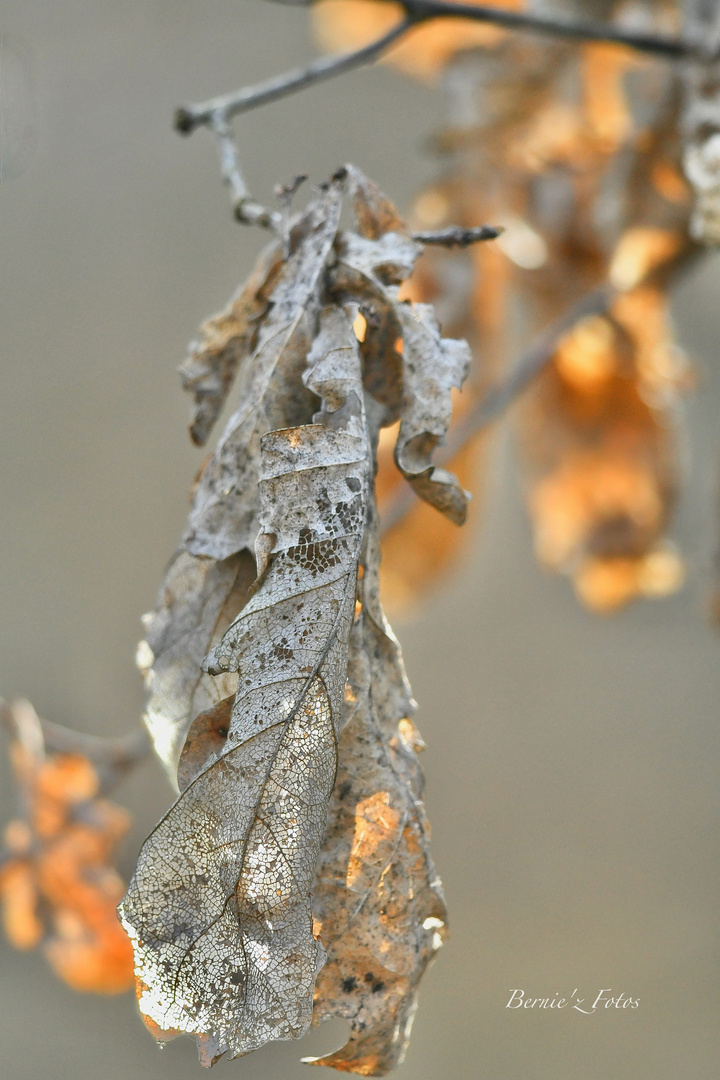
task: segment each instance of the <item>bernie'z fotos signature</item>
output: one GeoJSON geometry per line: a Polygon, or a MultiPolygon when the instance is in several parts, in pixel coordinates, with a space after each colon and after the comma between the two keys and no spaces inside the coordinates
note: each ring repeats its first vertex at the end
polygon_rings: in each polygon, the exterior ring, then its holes
{"type": "Polygon", "coordinates": [[[611,996],[612,989],[608,988],[600,990],[591,1005],[589,999],[577,996],[578,992],[577,987],[568,998],[561,997],[557,994],[551,998],[535,998],[526,996],[523,989],[512,989],[510,998],[505,1007],[509,1009],[563,1009],[569,1007],[586,1015],[592,1015],[601,1008],[610,1009],[637,1009],[639,1005],[639,998],[633,998],[623,992],[616,996],[611,996]]]}

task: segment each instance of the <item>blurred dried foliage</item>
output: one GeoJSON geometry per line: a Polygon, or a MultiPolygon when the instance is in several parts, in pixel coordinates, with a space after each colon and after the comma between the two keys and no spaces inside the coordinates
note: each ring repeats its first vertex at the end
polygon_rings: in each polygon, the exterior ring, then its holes
{"type": "MultiPolygon", "coordinates": [[[[611,46],[562,44],[459,21],[446,20],[418,28],[387,58],[404,70],[441,80],[447,104],[447,124],[432,140],[443,167],[441,177],[415,199],[413,216],[418,227],[469,226],[488,220],[507,229],[496,245],[480,245],[462,255],[435,249],[426,251],[407,290],[414,300],[431,300],[446,333],[469,340],[474,360],[457,415],[468,414],[496,380],[502,363],[588,292],[607,288],[607,311],[582,318],[558,343],[556,352],[518,410],[522,468],[538,558],[544,566],[570,575],[581,600],[595,611],[610,612],[636,596],[665,596],[683,583],[683,565],[666,536],[679,481],[676,401],[689,382],[688,365],[675,343],[667,313],[667,290],[675,275],[697,252],[698,225],[690,231],[691,193],[681,169],[682,82],[699,78],[664,65],[611,46]]],[[[381,450],[378,488],[381,510],[390,510],[392,523],[384,538],[383,580],[390,609],[412,605],[457,559],[468,535],[431,525],[421,506],[393,515],[398,485],[381,450]]],[[[319,36],[329,44],[350,46],[379,32],[391,18],[386,5],[358,0],[329,0],[314,9],[319,36]]],[[[658,3],[566,2],[559,6],[566,17],[631,18],[636,26],[670,33],[677,25],[675,5],[658,3]]],[[[471,490],[477,490],[487,438],[479,429],[457,451],[449,463],[471,490]]],[[[686,106],[686,127],[698,110],[686,106]]]]}
{"type": "MultiPolygon", "coordinates": [[[[464,521],[480,517],[477,493],[485,465],[487,405],[498,388],[534,383],[516,411],[524,482],[539,562],[571,577],[580,600],[606,613],[639,596],[662,596],[680,587],[684,566],[666,537],[679,481],[676,403],[690,376],[668,318],[667,289],[704,243],[720,239],[720,94],[715,63],[662,64],[615,47],[538,40],[457,18],[415,27],[389,58],[406,72],[443,84],[448,122],[431,140],[442,174],[414,200],[413,220],[424,232],[491,222],[504,228],[499,241],[455,251],[421,244],[378,188],[353,166],[344,167],[291,220],[288,203],[301,178],[283,191],[283,214],[252,213],[278,233],[225,311],[205,322],[180,373],[194,403],[191,438],[204,446],[232,392],[235,408],[196,481],[188,520],[137,653],[147,686],[145,727],[179,797],[145,843],[120,910],[126,938],[114,910],[124,888],[111,863],[128,817],[104,797],[109,784],[145,752],[138,740],[105,744],[40,721],[26,701],[3,707],[23,811],[6,829],[0,892],[5,933],[18,948],[42,947],[55,972],[76,989],[119,992],[134,978],[143,1019],[160,1043],[184,1033],[195,1035],[203,1065],[248,1053],[272,1039],[296,1039],[313,1023],[340,1016],[351,1024],[346,1046],[312,1063],[366,1075],[383,1075],[403,1059],[421,978],[445,936],[446,909],[429,850],[412,698],[399,648],[380,603],[407,609],[458,561],[464,521]],[[563,326],[538,353],[526,348],[548,326],[563,326]],[[453,409],[462,435],[445,445],[453,409]],[[352,228],[340,228],[343,202],[350,202],[352,228]],[[521,361],[507,377],[505,357],[520,353],[521,361]]],[[[330,47],[359,46],[389,30],[405,9],[373,0],[329,0],[313,7],[317,32],[330,47]]],[[[673,3],[564,0],[558,6],[567,18],[623,19],[638,28],[678,32],[673,3]]],[[[684,31],[714,49],[719,35],[716,4],[693,0],[684,10],[684,31]]],[[[226,118],[213,115],[228,183],[246,196],[226,118]]]]}
{"type": "Polygon", "coordinates": [[[101,768],[82,752],[53,751],[52,737],[47,739],[41,722],[28,701],[18,701],[2,707],[4,720],[11,733],[10,757],[20,792],[21,815],[5,827],[5,850],[0,867],[0,900],[4,930],[11,943],[22,950],[40,947],[56,974],[75,990],[114,994],[130,989],[133,979],[132,950],[115,911],[125,886],[113,867],[116,851],[129,826],[129,814],[101,795],[115,773],[132,764],[137,756],[118,756],[114,768],[101,768]]]}

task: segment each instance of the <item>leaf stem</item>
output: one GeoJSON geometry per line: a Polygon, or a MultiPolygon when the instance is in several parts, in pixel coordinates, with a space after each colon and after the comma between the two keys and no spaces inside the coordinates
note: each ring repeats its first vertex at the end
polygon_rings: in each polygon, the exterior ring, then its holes
{"type": "Polygon", "coordinates": [[[473,243],[495,239],[504,231],[504,227],[494,227],[486,225],[464,228],[457,226],[453,226],[437,231],[416,232],[411,235],[413,240],[424,245],[430,245],[465,248],[473,243]]]}

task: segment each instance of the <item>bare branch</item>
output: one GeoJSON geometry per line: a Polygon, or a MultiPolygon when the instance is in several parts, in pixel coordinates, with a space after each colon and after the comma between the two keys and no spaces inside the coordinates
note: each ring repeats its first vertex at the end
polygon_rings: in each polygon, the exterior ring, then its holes
{"type": "Polygon", "coordinates": [[[130,768],[148,756],[150,749],[149,739],[144,728],[137,728],[125,736],[113,738],[105,738],[74,731],[51,721],[41,720],[41,724],[46,748],[50,753],[64,753],[81,754],[99,766],[111,766],[116,769],[123,770],[130,768]]]}
{"type": "Polygon", "coordinates": [[[450,17],[490,23],[510,29],[521,30],[561,39],[619,44],[647,54],[673,59],[696,57],[700,55],[699,45],[693,42],[665,36],[630,31],[598,21],[569,21],[548,15],[538,15],[501,9],[484,5],[469,5],[438,0],[404,0],[402,7],[415,24],[437,18],[450,17]]]}
{"type": "Polygon", "coordinates": [[[571,22],[547,16],[530,15],[486,6],[474,6],[437,0],[406,0],[402,5],[407,15],[384,35],[356,51],[338,56],[324,56],[309,65],[203,103],[179,107],[175,117],[176,130],[187,135],[200,125],[212,126],[219,118],[227,121],[238,114],[271,102],[305,88],[371,62],[381,55],[416,25],[435,19],[450,17],[490,23],[511,29],[524,30],[548,36],[579,41],[593,41],[623,45],[648,54],[673,59],[702,56],[700,46],[691,41],[629,31],[600,22],[571,22]]]}
{"type": "Polygon", "coordinates": [[[414,232],[411,239],[424,245],[432,245],[464,248],[477,242],[495,239],[504,232],[504,227],[494,227],[486,225],[464,228],[453,226],[437,231],[414,232]]]}
{"type": "Polygon", "coordinates": [[[279,99],[296,91],[334,77],[370,62],[385,51],[411,28],[417,20],[409,15],[380,38],[356,51],[338,56],[328,56],[322,57],[305,68],[300,68],[254,85],[200,104],[184,106],[177,110],[175,118],[176,129],[183,134],[189,134],[200,125],[212,126],[222,119],[226,122],[236,115],[279,99]]]}
{"type": "MultiPolygon", "coordinates": [[[[488,23],[511,29],[530,32],[561,39],[590,42],[594,41],[622,45],[647,54],[670,59],[681,59],[690,57],[710,59],[707,41],[673,38],[662,35],[635,32],[595,20],[570,21],[550,15],[542,15],[511,11],[488,5],[474,5],[442,0],[401,0],[400,5],[408,17],[416,24],[439,18],[459,18],[488,23]]],[[[289,6],[313,7],[315,0],[274,0],[289,6]]],[[[378,0],[378,2],[393,2],[397,7],[397,0],[378,0]]]]}

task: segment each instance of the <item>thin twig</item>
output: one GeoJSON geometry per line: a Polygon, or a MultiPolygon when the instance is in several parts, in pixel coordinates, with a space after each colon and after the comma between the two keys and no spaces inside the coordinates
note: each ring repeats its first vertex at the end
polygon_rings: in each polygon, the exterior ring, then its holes
{"type": "Polygon", "coordinates": [[[128,769],[149,755],[150,741],[144,728],[137,728],[125,736],[104,738],[90,734],[75,731],[53,722],[41,719],[41,724],[46,750],[51,753],[81,754],[97,765],[111,766],[117,769],[128,769]]]}
{"type": "Polygon", "coordinates": [[[232,93],[214,98],[204,103],[180,107],[175,114],[175,127],[180,133],[189,134],[200,125],[212,126],[219,119],[226,121],[239,114],[279,99],[296,91],[334,77],[370,62],[385,51],[411,28],[416,20],[410,17],[403,19],[393,28],[375,41],[353,52],[337,56],[324,56],[304,68],[300,68],[232,93]]]}
{"type": "Polygon", "coordinates": [[[659,35],[640,33],[593,20],[569,21],[549,15],[541,15],[505,10],[485,5],[469,5],[441,0],[404,0],[402,6],[405,11],[416,23],[436,18],[450,17],[490,23],[510,29],[523,30],[551,37],[578,41],[608,43],[622,45],[644,53],[670,59],[680,59],[700,56],[699,45],[686,40],[659,35]]]}
{"type": "MultiPolygon", "coordinates": [[[[684,40],[626,30],[595,21],[570,22],[552,15],[536,15],[523,12],[507,11],[488,4],[453,3],[448,0],[377,0],[386,3],[391,2],[400,7],[418,23],[423,23],[432,18],[468,18],[477,23],[487,23],[513,30],[525,30],[556,38],[568,38],[574,41],[597,41],[626,46],[639,52],[676,59],[701,56],[705,48],[705,58],[712,59],[707,53],[707,42],[684,40]]],[[[317,0],[273,0],[297,8],[311,8],[317,0]]]]}
{"type": "Polygon", "coordinates": [[[607,311],[616,293],[609,287],[593,290],[568,307],[561,315],[539,334],[508,375],[497,385],[488,391],[472,410],[461,420],[439,456],[446,461],[462,447],[469,437],[502,414],[553,358],[560,339],[573,328],[578,321],[589,316],[601,314],[607,311]]]}
{"type": "MultiPolygon", "coordinates": [[[[461,18],[488,23],[512,29],[572,40],[618,44],[652,55],[674,59],[694,57],[712,59],[707,52],[707,42],[673,38],[662,35],[627,30],[595,20],[570,21],[557,16],[510,11],[489,5],[464,4],[447,0],[378,0],[378,2],[392,2],[418,23],[438,18],[461,18]]],[[[315,0],[274,0],[288,6],[313,7],[315,0]]]]}
{"type": "Polygon", "coordinates": [[[475,227],[463,228],[455,226],[436,231],[416,232],[412,234],[412,239],[422,244],[464,248],[477,242],[495,239],[504,232],[504,227],[493,227],[485,225],[475,227]]]}
{"type": "Polygon", "coordinates": [[[217,140],[223,181],[230,191],[232,207],[235,217],[240,223],[260,226],[279,232],[282,226],[282,214],[268,210],[254,200],[247,189],[240,165],[238,150],[226,118],[219,113],[211,117],[209,125],[217,140]]]}

